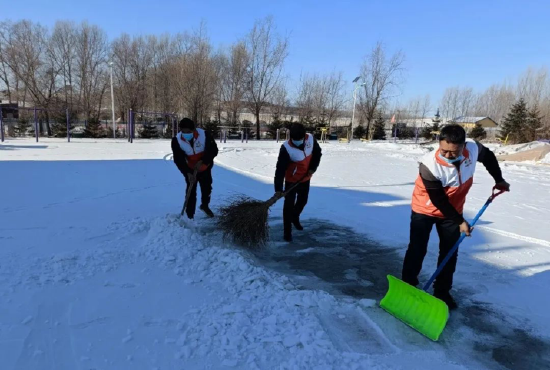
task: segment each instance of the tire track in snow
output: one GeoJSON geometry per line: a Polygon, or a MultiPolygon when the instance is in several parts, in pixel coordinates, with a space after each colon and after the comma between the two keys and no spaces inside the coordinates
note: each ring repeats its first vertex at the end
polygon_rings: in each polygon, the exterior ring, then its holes
{"type": "Polygon", "coordinates": [[[550,248],[550,241],[548,241],[531,237],[521,235],[493,228],[485,226],[477,226],[476,228],[480,229],[485,230],[492,233],[514,239],[530,243],[539,245],[550,248]]]}

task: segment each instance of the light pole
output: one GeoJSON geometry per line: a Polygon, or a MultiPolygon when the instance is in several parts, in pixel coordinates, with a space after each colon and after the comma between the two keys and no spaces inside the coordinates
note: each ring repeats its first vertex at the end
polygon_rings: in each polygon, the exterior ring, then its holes
{"type": "Polygon", "coordinates": [[[111,93],[112,108],[113,134],[113,138],[117,139],[116,138],[116,131],[115,112],[114,94],[113,81],[113,64],[115,64],[111,61],[109,63],[110,69],[110,73],[111,93]]]}
{"type": "Polygon", "coordinates": [[[360,81],[361,76],[357,76],[352,82],[354,83],[353,100],[353,105],[352,116],[351,127],[352,133],[350,137],[350,142],[353,135],[353,127],[355,111],[356,102],[357,92],[358,88],[365,85],[365,83],[358,84],[359,79],[360,81]]]}

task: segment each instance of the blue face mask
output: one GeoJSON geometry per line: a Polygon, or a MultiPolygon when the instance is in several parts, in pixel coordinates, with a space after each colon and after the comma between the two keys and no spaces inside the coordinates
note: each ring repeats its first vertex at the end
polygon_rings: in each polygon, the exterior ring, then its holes
{"type": "Polygon", "coordinates": [[[449,159],[441,155],[441,153],[439,153],[439,158],[443,160],[444,161],[449,164],[453,164],[461,161],[465,158],[464,157],[463,155],[458,156],[458,157],[453,159],[449,159]]]}
{"type": "Polygon", "coordinates": [[[189,141],[193,139],[194,135],[193,133],[182,133],[182,135],[185,139],[185,140],[189,141]]]}
{"type": "Polygon", "coordinates": [[[292,143],[296,146],[301,146],[304,142],[304,140],[292,140],[292,143]]]}

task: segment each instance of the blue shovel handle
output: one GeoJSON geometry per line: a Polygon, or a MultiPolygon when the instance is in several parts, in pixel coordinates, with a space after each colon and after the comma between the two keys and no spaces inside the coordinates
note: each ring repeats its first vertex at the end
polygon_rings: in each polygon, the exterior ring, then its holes
{"type": "MultiPolygon", "coordinates": [[[[453,247],[447,254],[442,262],[438,267],[426,284],[424,285],[423,290],[427,292],[429,288],[437,277],[441,272],[447,263],[457,250],[462,241],[466,238],[466,234],[462,232],[460,237],[453,247]]],[[[479,211],[475,217],[470,224],[470,226],[474,226],[477,222],[481,216],[496,197],[504,192],[504,190],[501,190],[495,193],[496,187],[493,187],[492,195],[488,199],[484,205],[479,211]]]]}

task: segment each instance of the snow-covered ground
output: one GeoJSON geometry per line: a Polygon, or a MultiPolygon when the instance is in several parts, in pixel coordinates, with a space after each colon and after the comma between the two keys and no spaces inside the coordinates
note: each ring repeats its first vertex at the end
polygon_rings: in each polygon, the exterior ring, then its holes
{"type": "MultiPolygon", "coordinates": [[[[455,281],[455,292],[461,308],[453,314],[439,342],[431,342],[378,308],[377,303],[386,289],[385,274],[398,274],[407,243],[411,195],[417,172],[416,159],[428,149],[412,144],[377,143],[323,144],[322,163],[312,182],[310,201],[303,215],[305,231],[296,234],[292,246],[281,242],[281,202],[272,207],[272,243],[263,251],[254,254],[224,243],[211,221],[199,216],[193,223],[178,219],[184,194],[184,181],[171,161],[169,141],[108,141],[74,140],[70,143],[52,139],[35,143],[30,140],[12,140],[0,145],[0,361],[2,369],[300,369],[349,369],[378,368],[433,369],[494,368],[526,369],[550,368],[550,214],[550,166],[503,162],[504,177],[512,186],[512,192],[499,197],[487,210],[474,233],[461,247],[455,281]]],[[[273,194],[272,178],[280,144],[269,142],[219,144],[220,152],[214,172],[214,208],[240,192],[264,200],[273,194]]],[[[491,192],[492,179],[480,165],[466,207],[466,217],[472,218],[491,192]]],[[[425,265],[424,278],[436,267],[437,238],[434,232],[425,265]]]]}

